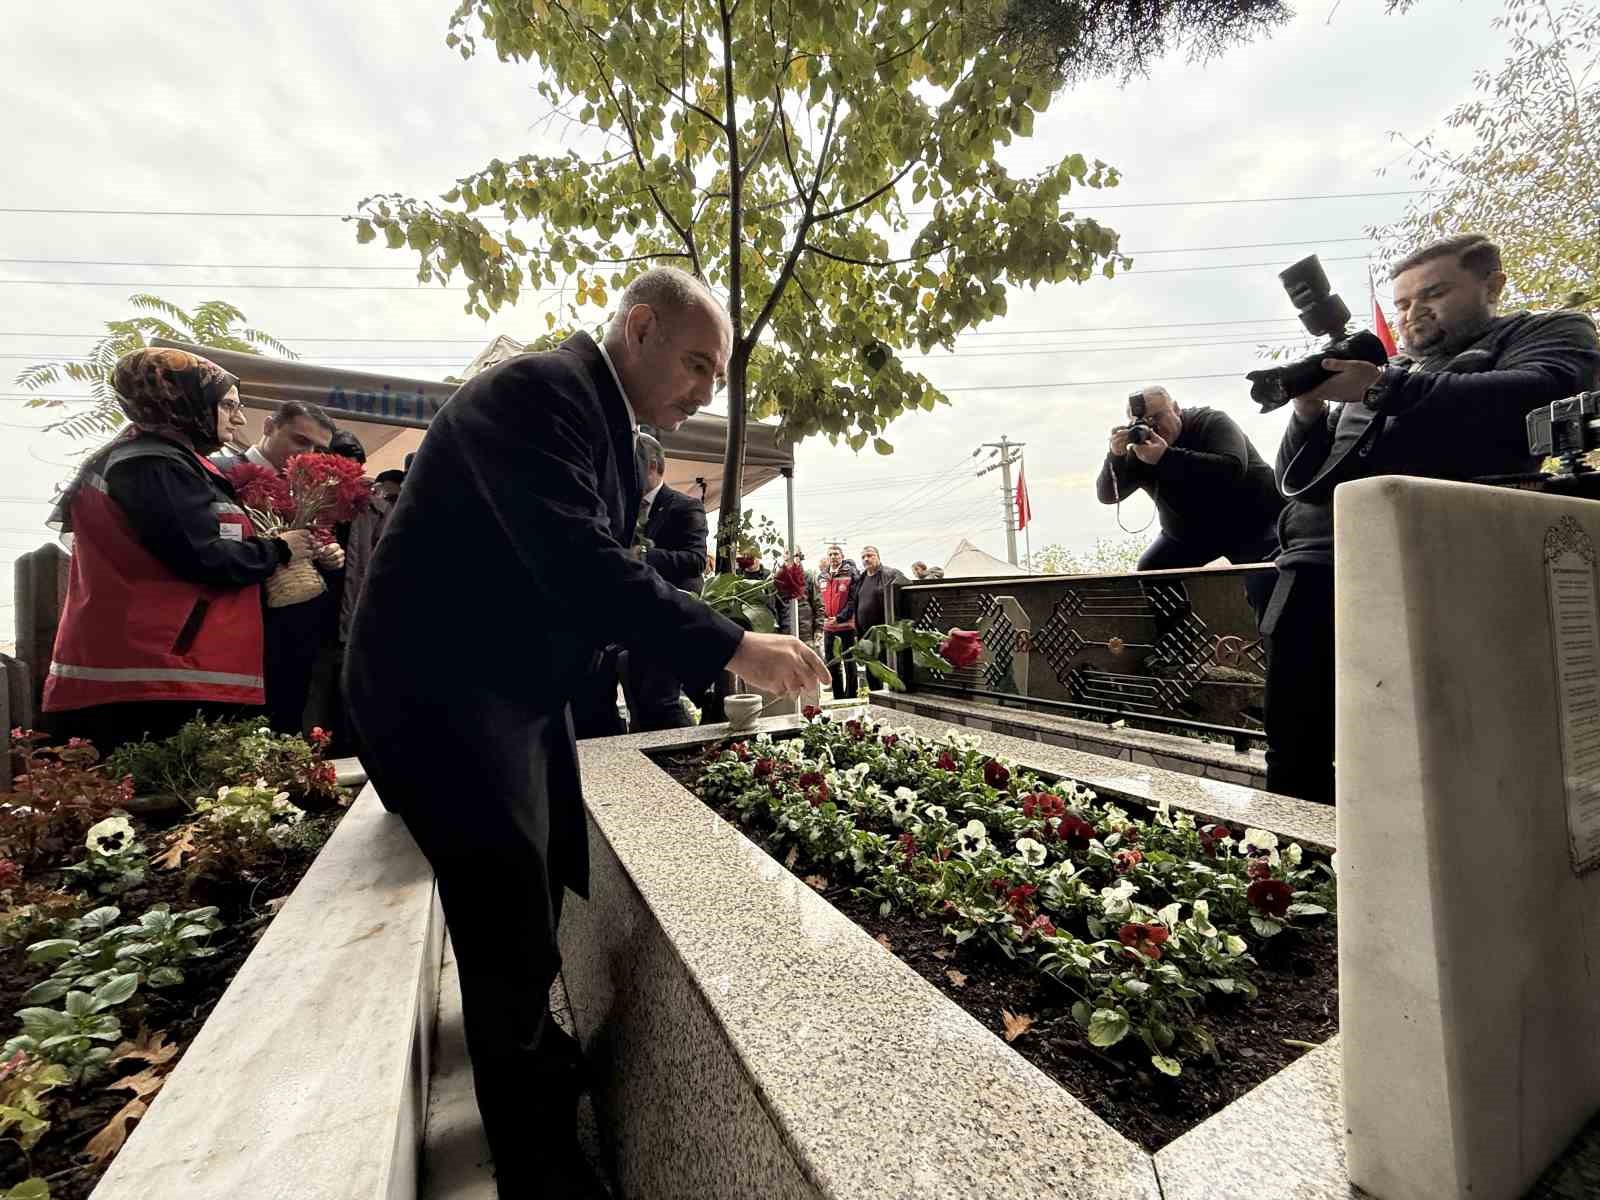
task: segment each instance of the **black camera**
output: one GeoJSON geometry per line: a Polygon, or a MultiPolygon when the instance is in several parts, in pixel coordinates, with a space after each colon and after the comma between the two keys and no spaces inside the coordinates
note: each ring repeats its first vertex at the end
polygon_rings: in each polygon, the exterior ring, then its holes
{"type": "Polygon", "coordinates": [[[1129,445],[1140,445],[1150,441],[1154,433],[1146,415],[1146,404],[1143,392],[1134,392],[1128,396],[1128,409],[1131,420],[1127,433],[1129,445]]]}
{"type": "Polygon", "coordinates": [[[1591,470],[1583,460],[1585,455],[1600,447],[1600,390],[1575,395],[1533,410],[1526,415],[1526,427],[1530,454],[1541,457],[1555,456],[1559,461],[1559,474],[1571,477],[1591,470]]]}
{"type": "Polygon", "coordinates": [[[1325,358],[1363,360],[1382,367],[1388,360],[1388,353],[1375,333],[1365,330],[1346,335],[1352,314],[1343,300],[1333,290],[1317,256],[1311,254],[1280,273],[1279,277],[1288,295],[1297,308],[1302,324],[1313,336],[1330,338],[1324,349],[1286,366],[1253,371],[1245,377],[1252,382],[1251,397],[1259,403],[1264,414],[1315,388],[1332,374],[1320,365],[1325,358]]]}

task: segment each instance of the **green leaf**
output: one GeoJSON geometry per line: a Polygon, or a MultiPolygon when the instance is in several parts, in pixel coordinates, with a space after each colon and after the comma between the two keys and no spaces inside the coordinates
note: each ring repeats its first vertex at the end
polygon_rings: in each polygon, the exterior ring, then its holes
{"type": "Polygon", "coordinates": [[[358,243],[365,244],[375,241],[376,233],[369,219],[363,218],[357,221],[357,231],[356,235],[358,243]]]}
{"type": "Polygon", "coordinates": [[[136,973],[128,973],[115,976],[95,991],[93,997],[97,1007],[108,1007],[120,1004],[129,999],[138,988],[139,978],[136,973]]]}
{"type": "Polygon", "coordinates": [[[54,961],[68,957],[82,944],[75,939],[49,939],[34,943],[28,947],[27,956],[29,961],[38,963],[54,961]]]}
{"type": "Polygon", "coordinates": [[[773,633],[777,631],[777,623],[771,611],[764,606],[744,603],[741,607],[745,617],[754,632],[765,633],[773,633]]]}
{"type": "Polygon", "coordinates": [[[24,1004],[41,1005],[51,1003],[65,995],[71,986],[70,980],[53,978],[44,981],[28,990],[22,997],[24,1004]]]}
{"type": "Polygon", "coordinates": [[[43,1178],[32,1177],[0,1193],[0,1200],[52,1200],[49,1185],[43,1178]]]}
{"type": "Polygon", "coordinates": [[[1080,1027],[1087,1028],[1090,1023],[1092,1014],[1088,1004],[1080,999],[1071,1006],[1071,1013],[1074,1019],[1080,1027]]]}
{"type": "Polygon", "coordinates": [[[865,664],[867,670],[877,679],[895,691],[904,691],[905,687],[898,674],[881,662],[868,659],[865,664]]]}
{"type": "Polygon", "coordinates": [[[1284,927],[1281,923],[1271,919],[1252,915],[1250,919],[1252,927],[1258,935],[1264,938],[1270,938],[1281,932],[1284,927]]]}
{"type": "Polygon", "coordinates": [[[1095,1010],[1089,1023],[1089,1040],[1092,1045],[1103,1048],[1118,1044],[1131,1030],[1131,1022],[1127,1012],[1119,1007],[1110,1009],[1103,1008],[1095,1010]]]}
{"type": "Polygon", "coordinates": [[[880,437],[874,437],[873,442],[874,448],[877,453],[885,456],[893,454],[894,450],[892,444],[880,437]]]}
{"type": "Polygon", "coordinates": [[[1294,903],[1288,907],[1286,915],[1293,917],[1326,915],[1328,911],[1325,907],[1312,903],[1294,903]]]}
{"type": "Polygon", "coordinates": [[[1177,1059],[1161,1054],[1152,1054],[1150,1062],[1157,1070],[1169,1076],[1177,1077],[1182,1073],[1182,1065],[1177,1059]]]}

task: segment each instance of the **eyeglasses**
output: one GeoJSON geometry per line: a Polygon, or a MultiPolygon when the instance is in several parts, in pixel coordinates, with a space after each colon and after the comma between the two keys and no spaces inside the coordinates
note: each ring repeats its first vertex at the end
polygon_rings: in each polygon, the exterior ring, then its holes
{"type": "Polygon", "coordinates": [[[235,415],[242,414],[244,410],[244,405],[242,400],[236,399],[230,402],[224,402],[218,405],[221,411],[229,415],[235,415]]]}

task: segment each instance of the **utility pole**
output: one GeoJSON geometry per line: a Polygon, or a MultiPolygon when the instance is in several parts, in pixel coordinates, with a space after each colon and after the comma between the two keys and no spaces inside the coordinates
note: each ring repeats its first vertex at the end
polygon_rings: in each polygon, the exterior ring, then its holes
{"type": "Polygon", "coordinates": [[[1012,443],[1003,434],[998,443],[983,443],[980,448],[994,448],[999,454],[998,461],[990,464],[976,472],[980,476],[998,468],[1001,472],[1003,509],[1007,543],[1008,561],[1013,565],[1018,565],[1016,534],[1015,494],[1011,479],[1011,466],[1021,460],[1020,452],[1025,443],[1012,443]]]}

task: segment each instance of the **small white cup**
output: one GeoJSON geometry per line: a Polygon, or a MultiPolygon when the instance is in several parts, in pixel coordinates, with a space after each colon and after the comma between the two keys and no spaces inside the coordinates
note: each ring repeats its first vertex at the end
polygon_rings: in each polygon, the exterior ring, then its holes
{"type": "Polygon", "coordinates": [[[730,694],[724,698],[724,708],[730,731],[741,731],[753,728],[757,717],[765,704],[761,695],[746,693],[730,694]]]}

